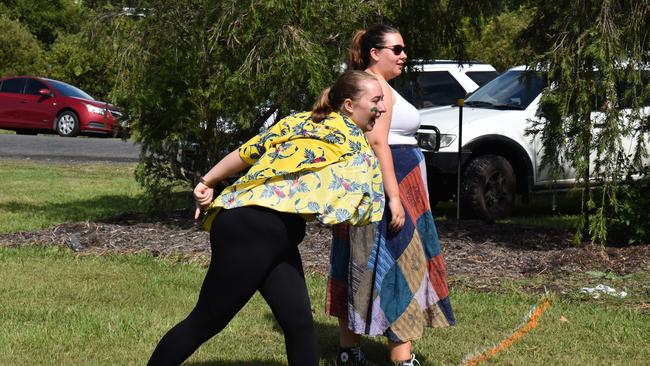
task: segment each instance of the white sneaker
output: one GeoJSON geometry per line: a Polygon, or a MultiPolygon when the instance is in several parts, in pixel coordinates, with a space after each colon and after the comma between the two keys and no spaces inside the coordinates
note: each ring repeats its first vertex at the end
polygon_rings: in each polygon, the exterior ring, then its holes
{"type": "Polygon", "coordinates": [[[410,360],[402,361],[398,361],[394,363],[394,366],[419,366],[421,365],[420,362],[416,359],[414,354],[411,354],[411,358],[410,360]]]}

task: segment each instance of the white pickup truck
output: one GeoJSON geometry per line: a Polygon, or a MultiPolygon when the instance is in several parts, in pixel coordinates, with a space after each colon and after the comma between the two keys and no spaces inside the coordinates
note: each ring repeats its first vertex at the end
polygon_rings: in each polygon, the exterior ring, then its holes
{"type": "MultiPolygon", "coordinates": [[[[540,139],[525,133],[535,120],[539,120],[538,109],[545,78],[543,74],[518,66],[507,71],[479,89],[465,100],[463,115],[461,162],[461,214],[490,220],[506,217],[514,206],[516,194],[520,194],[526,203],[532,192],[549,189],[551,182],[554,189],[565,188],[576,183],[575,171],[565,166],[565,175],[554,181],[548,172],[539,168],[543,151],[540,139]]],[[[457,190],[459,115],[459,106],[449,106],[442,108],[421,109],[422,124],[417,137],[425,156],[428,175],[428,186],[432,203],[455,198],[457,190]]],[[[629,152],[634,147],[634,136],[623,142],[629,152]]],[[[591,119],[604,118],[596,105],[591,119]]],[[[650,100],[647,100],[643,113],[650,114],[650,100]]]]}

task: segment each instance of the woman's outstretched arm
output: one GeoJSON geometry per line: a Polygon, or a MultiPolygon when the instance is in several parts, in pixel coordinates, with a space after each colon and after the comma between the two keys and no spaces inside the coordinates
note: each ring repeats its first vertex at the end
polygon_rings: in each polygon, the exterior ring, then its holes
{"type": "Polygon", "coordinates": [[[197,208],[195,214],[195,218],[199,217],[201,209],[207,206],[212,202],[214,191],[212,187],[224,179],[242,171],[251,166],[240,157],[239,150],[234,150],[222,159],[203,176],[203,181],[198,183],[194,189],[193,194],[197,204],[197,208]]]}

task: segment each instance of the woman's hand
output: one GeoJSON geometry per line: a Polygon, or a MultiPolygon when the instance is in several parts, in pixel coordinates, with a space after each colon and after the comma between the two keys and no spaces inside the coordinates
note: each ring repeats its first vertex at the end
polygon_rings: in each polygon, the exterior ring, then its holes
{"type": "Polygon", "coordinates": [[[391,220],[389,225],[389,229],[394,232],[401,230],[404,224],[405,220],[405,212],[400,200],[397,198],[393,199],[389,199],[388,203],[391,215],[391,220]]]}
{"type": "Polygon", "coordinates": [[[214,192],[213,188],[211,188],[202,183],[198,183],[194,189],[193,194],[196,204],[195,219],[198,219],[201,211],[211,203],[213,198],[214,192]]]}
{"type": "MultiPolygon", "coordinates": [[[[238,148],[227,155],[221,160],[203,176],[203,181],[213,186],[226,178],[241,171],[251,166],[240,157],[238,148]]],[[[208,206],[212,201],[214,197],[214,190],[203,183],[198,183],[194,189],[193,193],[197,207],[195,214],[195,218],[198,218],[201,210],[208,206]]]]}

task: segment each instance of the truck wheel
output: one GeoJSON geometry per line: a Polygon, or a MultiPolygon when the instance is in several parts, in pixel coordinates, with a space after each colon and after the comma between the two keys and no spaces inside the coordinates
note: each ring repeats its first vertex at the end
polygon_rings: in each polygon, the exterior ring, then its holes
{"type": "Polygon", "coordinates": [[[465,216],[472,216],[491,221],[508,216],[514,207],[516,187],[516,178],[512,166],[504,157],[496,155],[484,155],[471,160],[464,172],[461,193],[461,213],[465,216]]]}

